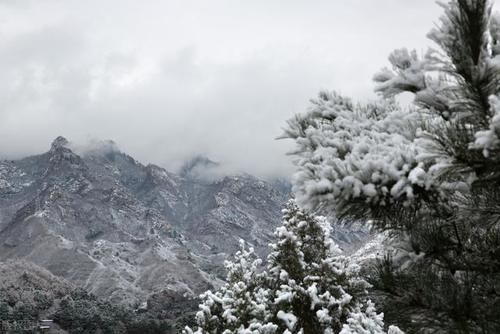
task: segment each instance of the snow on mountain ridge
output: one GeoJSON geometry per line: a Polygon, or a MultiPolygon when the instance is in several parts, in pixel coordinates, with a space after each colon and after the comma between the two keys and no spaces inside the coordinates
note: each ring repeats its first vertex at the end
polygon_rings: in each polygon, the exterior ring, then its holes
{"type": "Polygon", "coordinates": [[[290,195],[268,183],[248,175],[235,177],[229,176],[210,181],[177,175],[154,165],[144,165],[119,150],[114,142],[94,145],[94,149],[80,150],[63,137],[57,137],[46,153],[14,161],[0,161],[0,261],[11,259],[22,259],[36,263],[57,275],[100,295],[120,301],[144,300],[150,293],[167,289],[183,289],[192,294],[196,294],[216,284],[222,270],[222,261],[237,248],[239,238],[243,238],[263,251],[275,227],[279,223],[281,206],[290,195]]]}

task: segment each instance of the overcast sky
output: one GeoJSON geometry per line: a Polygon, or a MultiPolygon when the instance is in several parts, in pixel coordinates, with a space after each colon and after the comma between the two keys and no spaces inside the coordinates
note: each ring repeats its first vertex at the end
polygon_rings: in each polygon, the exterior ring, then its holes
{"type": "Polygon", "coordinates": [[[286,174],[290,172],[290,158],[284,155],[291,143],[275,140],[287,120],[295,114],[306,110],[309,99],[322,89],[335,89],[356,99],[374,98],[371,76],[386,63],[387,55],[395,48],[406,46],[423,53],[430,43],[425,36],[441,14],[441,8],[432,0],[210,0],[84,0],[0,0],[0,156],[12,158],[45,151],[58,134],[80,143],[97,138],[115,140],[121,149],[144,163],[153,162],[174,171],[184,159],[196,154],[203,154],[231,168],[243,170],[263,176],[286,174]]]}

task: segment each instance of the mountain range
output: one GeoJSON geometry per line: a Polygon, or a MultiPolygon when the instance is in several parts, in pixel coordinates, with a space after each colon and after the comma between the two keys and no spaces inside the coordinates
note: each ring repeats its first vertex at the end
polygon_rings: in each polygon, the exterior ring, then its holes
{"type": "MultiPolygon", "coordinates": [[[[274,230],[280,222],[282,205],[291,197],[291,186],[285,179],[263,180],[248,174],[224,175],[218,172],[218,164],[204,157],[196,157],[186,163],[176,174],[155,165],[144,165],[122,151],[111,141],[102,141],[85,149],[76,149],[65,137],[57,137],[47,152],[17,160],[0,160],[0,261],[20,261],[33,263],[56,276],[110,301],[135,305],[164,296],[176,300],[183,297],[191,297],[220,284],[224,276],[223,262],[238,248],[239,240],[243,239],[264,256],[273,237],[274,230]]],[[[351,248],[366,237],[366,231],[349,229],[336,228],[334,237],[345,248],[351,248]]]]}
{"type": "Polygon", "coordinates": [[[67,139],[58,136],[47,152],[16,161],[0,161],[0,261],[19,259],[32,262],[99,296],[103,296],[118,301],[141,301],[153,292],[167,289],[195,295],[213,286],[221,278],[223,260],[238,248],[238,242],[241,237],[263,253],[280,218],[281,207],[290,195],[288,187],[282,183],[270,183],[247,174],[220,177],[209,180],[199,177],[200,172],[216,165],[208,159],[196,158],[185,165],[177,175],[155,165],[144,165],[119,150],[112,141],[104,141],[82,152],[75,150],[67,139]]]}

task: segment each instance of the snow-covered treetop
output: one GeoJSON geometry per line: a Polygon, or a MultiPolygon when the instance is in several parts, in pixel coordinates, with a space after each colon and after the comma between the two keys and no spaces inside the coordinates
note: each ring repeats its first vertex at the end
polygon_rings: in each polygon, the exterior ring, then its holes
{"type": "Polygon", "coordinates": [[[411,92],[416,93],[426,89],[425,72],[426,61],[420,60],[415,50],[411,51],[411,52],[404,48],[403,49],[395,50],[389,57],[389,61],[392,65],[392,69],[384,68],[374,76],[374,81],[378,83],[376,87],[376,91],[380,92],[386,97],[393,97],[393,96],[403,92],[411,92]]]}
{"type": "Polygon", "coordinates": [[[245,241],[240,240],[240,250],[236,252],[234,256],[234,260],[225,262],[225,267],[227,271],[227,276],[226,281],[231,283],[232,282],[238,282],[242,281],[247,282],[251,281],[257,273],[259,268],[262,264],[262,260],[258,257],[252,247],[247,248],[245,241]]]}
{"type": "Polygon", "coordinates": [[[384,96],[393,96],[403,91],[415,94],[414,103],[422,114],[430,115],[427,125],[415,142],[420,151],[417,159],[442,180],[449,182],[468,182],[491,172],[495,169],[492,165],[498,158],[498,153],[495,133],[498,121],[498,95],[500,91],[500,18],[498,14],[491,15],[491,3],[487,0],[452,0],[445,4],[441,4],[445,11],[438,24],[427,36],[439,46],[438,50],[430,49],[422,59],[418,58],[415,52],[397,50],[389,57],[394,70],[385,69],[374,77],[377,84],[376,90],[384,96]]]}
{"type": "Polygon", "coordinates": [[[446,4],[440,3],[445,12],[436,28],[432,29],[428,36],[432,40],[439,46],[440,50],[430,49],[425,56],[420,59],[415,51],[410,52],[406,49],[400,49],[393,52],[389,57],[392,69],[385,68],[373,77],[377,84],[376,90],[384,96],[393,96],[402,92],[415,93],[415,104],[429,112],[440,116],[445,120],[461,118],[478,118],[484,122],[489,115],[488,97],[498,93],[499,60],[498,55],[499,50],[498,41],[500,35],[498,16],[491,17],[491,6],[487,0],[452,0],[446,4]]]}
{"type": "Polygon", "coordinates": [[[373,205],[386,205],[396,201],[406,202],[413,201],[420,188],[427,189],[431,187],[430,180],[417,158],[419,151],[414,142],[417,134],[417,126],[423,117],[411,110],[402,110],[393,100],[385,100],[365,106],[351,104],[350,100],[335,93],[322,92],[317,99],[313,100],[311,109],[305,114],[290,120],[284,136],[296,140],[297,148],[294,153],[298,170],[294,177],[294,190],[299,204],[309,209],[325,209],[329,211],[339,211],[347,202],[358,201],[373,205]]]}
{"type": "Polygon", "coordinates": [[[487,0],[453,0],[443,5],[445,12],[438,26],[429,33],[429,38],[436,42],[441,50],[430,50],[422,58],[414,51],[399,48],[388,57],[392,68],[385,68],[375,75],[376,89],[384,99],[368,105],[356,105],[351,100],[336,93],[322,92],[317,99],[312,100],[310,110],[289,121],[283,136],[295,140],[296,148],[291,154],[295,156],[297,171],[294,177],[294,189],[298,203],[308,209],[344,214],[354,206],[371,211],[390,206],[418,206],[420,202],[432,203],[443,198],[443,192],[464,191],[486,170],[490,173],[498,151],[499,117],[497,113],[497,95],[500,90],[500,18],[491,15],[491,7],[487,0]],[[414,107],[403,108],[393,101],[393,97],[403,92],[414,93],[414,107]]]}

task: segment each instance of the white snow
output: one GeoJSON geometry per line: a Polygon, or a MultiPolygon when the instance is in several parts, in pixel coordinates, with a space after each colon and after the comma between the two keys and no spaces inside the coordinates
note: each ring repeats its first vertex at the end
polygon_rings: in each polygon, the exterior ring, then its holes
{"type": "Polygon", "coordinates": [[[289,330],[293,330],[297,321],[297,317],[291,313],[289,312],[285,312],[280,310],[277,314],[277,318],[283,321],[289,330]]]}

